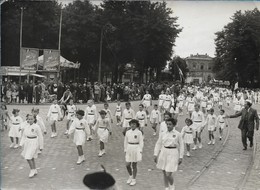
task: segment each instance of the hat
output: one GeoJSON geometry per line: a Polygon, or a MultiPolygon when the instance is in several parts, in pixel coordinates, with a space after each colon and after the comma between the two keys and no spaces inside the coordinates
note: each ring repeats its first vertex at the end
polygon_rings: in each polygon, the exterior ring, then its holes
{"type": "Polygon", "coordinates": [[[84,176],[83,182],[88,188],[92,189],[96,189],[103,190],[113,187],[115,184],[115,180],[109,173],[103,172],[96,172],[94,173],[88,174],[84,176]]]}
{"type": "Polygon", "coordinates": [[[75,113],[82,116],[84,116],[84,114],[85,114],[83,110],[79,110],[75,113]]]}
{"type": "Polygon", "coordinates": [[[100,115],[106,115],[108,113],[106,111],[102,110],[98,113],[100,113],[100,115]]]}

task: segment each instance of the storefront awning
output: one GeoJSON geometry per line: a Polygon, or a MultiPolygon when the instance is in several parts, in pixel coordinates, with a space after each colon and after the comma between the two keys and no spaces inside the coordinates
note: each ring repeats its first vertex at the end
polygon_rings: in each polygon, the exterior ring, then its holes
{"type": "Polygon", "coordinates": [[[10,76],[25,76],[28,74],[26,73],[21,73],[13,72],[9,72],[5,75],[10,76]]]}
{"type": "Polygon", "coordinates": [[[46,76],[38,74],[31,74],[29,75],[34,76],[42,78],[46,78],[46,76]]]}

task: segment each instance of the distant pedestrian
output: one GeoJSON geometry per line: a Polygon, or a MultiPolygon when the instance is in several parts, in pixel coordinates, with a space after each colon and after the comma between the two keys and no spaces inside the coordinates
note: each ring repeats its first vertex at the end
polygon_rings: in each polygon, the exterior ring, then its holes
{"type": "Polygon", "coordinates": [[[117,122],[118,123],[115,125],[120,126],[122,125],[121,121],[122,117],[122,114],[123,110],[122,109],[120,100],[118,100],[117,103],[115,113],[116,118],[117,122]]]}
{"type": "Polygon", "coordinates": [[[90,128],[90,133],[88,137],[87,135],[87,141],[91,141],[92,139],[93,129],[95,124],[97,120],[98,114],[96,106],[94,105],[94,101],[92,100],[88,100],[87,105],[85,112],[85,116],[86,120],[87,121],[90,128]]]}
{"type": "Polygon", "coordinates": [[[123,131],[123,135],[125,135],[126,131],[130,128],[129,123],[131,120],[135,118],[135,113],[133,109],[131,108],[131,104],[130,102],[126,102],[125,105],[126,107],[123,112],[122,119],[123,124],[122,126],[124,130],[123,131]]]}
{"type": "Polygon", "coordinates": [[[73,120],[76,116],[77,107],[75,106],[72,97],[69,101],[69,104],[67,106],[67,110],[66,114],[67,112],[67,117],[66,130],[64,134],[67,135],[68,133],[69,128],[73,120]]]}

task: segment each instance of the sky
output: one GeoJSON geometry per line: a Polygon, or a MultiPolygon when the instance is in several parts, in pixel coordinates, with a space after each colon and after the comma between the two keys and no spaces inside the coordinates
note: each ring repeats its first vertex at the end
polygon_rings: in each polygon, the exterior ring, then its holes
{"type": "MultiPolygon", "coordinates": [[[[183,58],[190,56],[192,54],[207,54],[213,58],[215,54],[215,46],[214,41],[215,37],[215,33],[222,30],[224,26],[231,22],[231,18],[234,13],[239,10],[243,11],[247,10],[251,10],[257,7],[260,11],[260,1],[194,1],[172,1],[166,0],[167,4],[167,7],[171,8],[173,12],[172,16],[178,17],[177,23],[183,29],[178,38],[176,38],[175,46],[173,48],[174,53],[173,56],[179,56],[183,58]]],[[[74,0],[59,0],[59,2],[66,4],[74,0]]],[[[92,1],[91,2],[98,5],[101,1],[92,1]]]]}

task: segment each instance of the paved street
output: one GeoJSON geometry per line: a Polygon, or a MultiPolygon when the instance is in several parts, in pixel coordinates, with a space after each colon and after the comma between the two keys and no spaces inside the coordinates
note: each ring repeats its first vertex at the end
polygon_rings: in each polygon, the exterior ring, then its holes
{"type": "MultiPolygon", "coordinates": [[[[97,156],[99,149],[99,145],[97,139],[86,143],[84,150],[86,161],[81,166],[76,165],[77,157],[77,151],[71,137],[69,140],[64,134],[65,128],[65,121],[58,122],[58,135],[55,139],[50,138],[50,128],[46,122],[48,134],[44,137],[45,143],[43,152],[36,161],[36,166],[38,169],[38,176],[31,179],[28,178],[29,171],[29,167],[27,163],[21,156],[21,149],[17,150],[9,148],[10,142],[7,131],[1,133],[1,189],[80,189],[85,189],[82,180],[86,173],[93,172],[101,170],[100,164],[105,166],[106,170],[114,176],[117,182],[118,189],[126,190],[131,189],[139,190],[148,189],[153,190],[164,189],[162,175],[161,171],[157,170],[153,161],[153,150],[158,136],[154,137],[150,125],[144,130],[145,137],[143,157],[143,161],[138,164],[137,185],[133,187],[129,187],[126,183],[128,176],[125,166],[123,147],[123,137],[121,128],[113,126],[113,133],[106,147],[107,154],[101,158],[97,156]]],[[[183,164],[179,168],[175,175],[176,190],[189,189],[234,189],[239,188],[240,181],[243,180],[252,156],[253,148],[243,152],[240,138],[240,132],[237,128],[238,119],[230,119],[230,134],[222,151],[223,141],[217,140],[215,146],[211,145],[207,145],[208,139],[207,129],[203,131],[203,148],[192,152],[192,157],[188,158],[185,155],[183,164]],[[210,160],[220,150],[222,150],[218,156],[201,176],[191,184],[189,183],[196,178],[210,160]]],[[[8,105],[9,114],[13,108],[20,108],[20,115],[24,118],[33,106],[31,105],[18,106],[8,105]]],[[[45,120],[49,105],[40,105],[40,114],[45,120]]],[[[185,115],[179,117],[178,126],[179,132],[184,123],[185,115]]],[[[133,109],[137,111],[139,102],[133,102],[133,109]]],[[[251,182],[248,186],[253,187],[249,190],[256,188],[257,183],[251,182]]],[[[110,108],[113,113],[115,109],[115,103],[111,103],[110,108]]],[[[251,174],[257,180],[260,175],[256,172],[251,174]]],[[[228,114],[233,113],[231,107],[226,109],[228,114]]],[[[101,103],[97,105],[98,110],[104,107],[101,103]]],[[[78,105],[78,108],[85,109],[86,105],[78,105]]],[[[228,130],[225,128],[225,136],[228,130]]],[[[247,180],[249,184],[251,180],[247,180]]]]}

